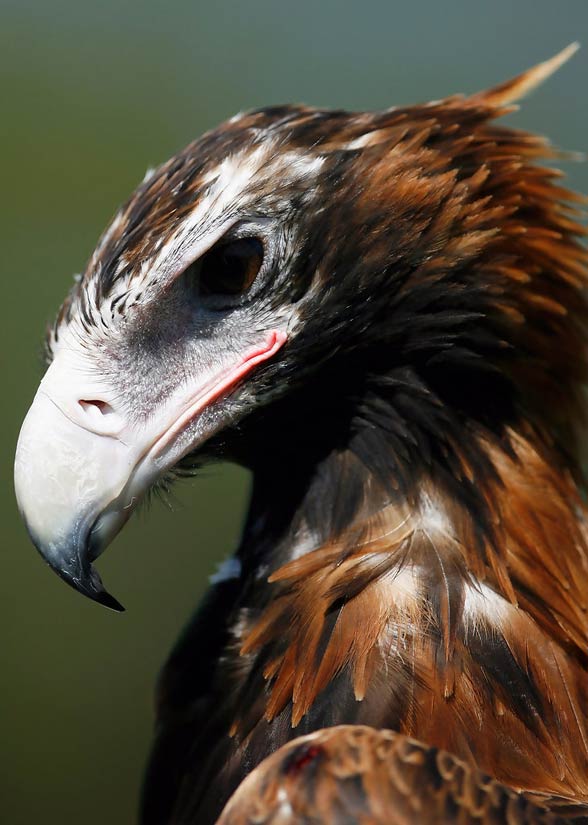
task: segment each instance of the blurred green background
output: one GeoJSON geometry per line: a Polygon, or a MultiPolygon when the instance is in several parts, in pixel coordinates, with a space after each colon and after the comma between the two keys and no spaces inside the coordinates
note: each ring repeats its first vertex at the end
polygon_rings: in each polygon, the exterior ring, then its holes
{"type": "MultiPolygon", "coordinates": [[[[387,0],[355,2],[178,2],[54,0],[0,0],[0,268],[2,303],[1,344],[1,537],[0,820],[11,825],[133,823],[142,768],[150,739],[153,685],[160,665],[206,585],[207,577],[236,542],[246,503],[248,477],[236,468],[213,469],[178,489],[173,512],[160,505],[133,520],[99,564],[108,587],[128,607],[125,615],[112,614],[72,592],[40,562],[19,521],[12,492],[12,460],[18,430],[42,372],[40,354],[43,331],[115,208],[140,180],[148,166],[159,162],[206,129],[243,108],[292,100],[337,107],[374,108],[440,97],[458,91],[471,92],[508,77],[578,39],[586,48],[511,118],[518,125],[549,134],[557,145],[588,150],[588,0],[513,0],[397,3],[387,0]]],[[[567,170],[573,185],[588,192],[588,165],[572,164],[567,170]]]]}

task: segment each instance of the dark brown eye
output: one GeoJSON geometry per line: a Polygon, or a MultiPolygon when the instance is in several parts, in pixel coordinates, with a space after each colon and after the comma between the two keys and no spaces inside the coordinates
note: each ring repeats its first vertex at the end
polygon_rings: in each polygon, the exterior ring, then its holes
{"type": "Polygon", "coordinates": [[[200,292],[205,295],[213,295],[234,296],[243,294],[251,287],[263,263],[264,248],[262,242],[257,238],[243,238],[230,242],[217,245],[204,255],[201,261],[199,278],[200,292]]]}

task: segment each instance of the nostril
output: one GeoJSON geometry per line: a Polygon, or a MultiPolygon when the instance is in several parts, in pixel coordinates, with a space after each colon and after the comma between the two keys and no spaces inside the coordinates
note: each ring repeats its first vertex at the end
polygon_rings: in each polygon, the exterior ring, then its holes
{"type": "Polygon", "coordinates": [[[107,415],[113,413],[112,407],[105,401],[97,399],[82,399],[78,402],[84,413],[94,414],[98,413],[101,415],[107,415]]]}
{"type": "Polygon", "coordinates": [[[77,401],[77,414],[73,416],[73,420],[90,431],[99,435],[110,436],[118,436],[124,427],[124,421],[114,407],[104,400],[99,398],[84,398],[77,401]]]}

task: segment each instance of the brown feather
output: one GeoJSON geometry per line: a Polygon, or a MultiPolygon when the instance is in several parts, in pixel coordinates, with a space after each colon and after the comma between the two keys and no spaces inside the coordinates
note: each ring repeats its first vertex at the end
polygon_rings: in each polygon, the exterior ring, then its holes
{"type": "Polygon", "coordinates": [[[427,488],[421,510],[390,506],[378,518],[378,532],[368,526],[362,529],[368,538],[350,554],[334,546],[319,549],[280,568],[272,577],[277,591],[256,624],[246,633],[241,650],[243,656],[261,652],[272,663],[266,672],[270,688],[265,714],[271,721],[291,702],[294,728],[340,672],[348,672],[356,697],[370,703],[381,689],[381,674],[403,686],[394,700],[401,731],[473,762],[500,780],[522,789],[588,798],[588,750],[586,746],[588,683],[585,677],[588,584],[586,535],[578,516],[584,511],[571,479],[557,472],[528,441],[512,434],[508,451],[484,443],[497,471],[497,478],[484,492],[494,516],[495,534],[477,549],[468,515],[427,488]],[[484,605],[494,592],[495,603],[484,605]]]}
{"type": "Polygon", "coordinates": [[[475,96],[481,99],[486,103],[496,106],[500,106],[514,102],[521,99],[540,85],[553,74],[579,50],[579,44],[575,41],[549,59],[536,65],[530,69],[507,81],[475,96]]]}
{"type": "Polygon", "coordinates": [[[447,752],[435,750],[397,733],[358,726],[339,726],[296,739],[269,757],[246,778],[227,805],[217,825],[291,825],[303,823],[317,823],[371,825],[532,825],[563,825],[564,819],[548,811],[546,806],[561,810],[579,824],[587,821],[588,811],[563,799],[526,799],[447,752]]]}

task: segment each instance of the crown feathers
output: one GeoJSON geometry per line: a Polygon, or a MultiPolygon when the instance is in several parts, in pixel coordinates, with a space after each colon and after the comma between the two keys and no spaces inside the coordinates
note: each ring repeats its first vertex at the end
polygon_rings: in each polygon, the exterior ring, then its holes
{"type": "Polygon", "coordinates": [[[551,58],[536,65],[516,76],[498,85],[472,96],[473,98],[493,106],[500,106],[514,103],[524,97],[545,81],[573,56],[581,46],[578,42],[573,42],[551,58]]]}

